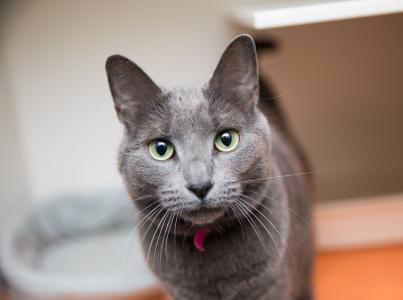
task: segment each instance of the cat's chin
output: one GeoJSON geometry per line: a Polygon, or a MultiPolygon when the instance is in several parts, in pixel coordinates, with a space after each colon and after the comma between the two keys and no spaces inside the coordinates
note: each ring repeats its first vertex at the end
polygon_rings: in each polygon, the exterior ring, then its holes
{"type": "Polygon", "coordinates": [[[223,216],[225,212],[225,208],[210,208],[202,207],[204,208],[199,208],[190,210],[186,210],[181,213],[181,217],[186,221],[196,225],[208,225],[213,223],[219,219],[223,216]]]}

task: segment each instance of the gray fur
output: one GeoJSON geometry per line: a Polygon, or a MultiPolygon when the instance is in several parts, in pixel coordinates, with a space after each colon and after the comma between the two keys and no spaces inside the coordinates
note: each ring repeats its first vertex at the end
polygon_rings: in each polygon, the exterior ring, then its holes
{"type": "Polygon", "coordinates": [[[259,80],[255,47],[252,38],[242,34],[232,42],[225,51],[210,81],[200,88],[164,90],[160,88],[136,65],[122,56],[113,56],[108,59],[106,66],[110,86],[119,118],[125,126],[125,137],[120,149],[119,167],[129,192],[144,221],[139,230],[143,239],[144,251],[150,267],[159,278],[167,293],[175,300],[200,299],[249,299],[304,300],[311,299],[311,266],[312,256],[309,201],[310,185],[308,176],[281,176],[307,171],[297,144],[280,121],[279,115],[271,119],[272,109],[262,101],[257,106],[263,90],[259,80]],[[175,156],[169,161],[157,161],[150,157],[147,150],[148,141],[162,137],[169,140],[175,147],[175,156]],[[237,130],[240,135],[240,144],[231,153],[218,152],[214,147],[214,139],[219,131],[228,128],[237,130]],[[186,188],[189,184],[207,182],[215,183],[205,199],[201,200],[186,188]],[[205,242],[206,251],[202,253],[196,250],[192,241],[195,232],[202,227],[212,230],[205,242]],[[267,111],[267,119],[261,111],[267,111]]]}

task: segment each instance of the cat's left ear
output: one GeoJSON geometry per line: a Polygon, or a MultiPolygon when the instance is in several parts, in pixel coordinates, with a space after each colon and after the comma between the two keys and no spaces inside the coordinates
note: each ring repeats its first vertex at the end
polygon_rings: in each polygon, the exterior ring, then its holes
{"type": "Polygon", "coordinates": [[[252,37],[248,35],[240,35],[231,42],[224,52],[208,85],[208,89],[214,99],[222,99],[219,101],[229,101],[246,109],[250,109],[257,105],[259,97],[259,80],[256,48],[252,37]]]}

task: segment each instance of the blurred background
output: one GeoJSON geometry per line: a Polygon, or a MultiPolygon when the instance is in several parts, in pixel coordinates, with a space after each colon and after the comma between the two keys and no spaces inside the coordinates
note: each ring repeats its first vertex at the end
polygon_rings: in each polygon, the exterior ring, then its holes
{"type": "MultiPolygon", "coordinates": [[[[124,194],[121,179],[116,168],[116,152],[123,130],[115,115],[104,69],[105,59],[112,54],[122,54],[136,62],[159,84],[166,87],[204,83],[209,79],[222,52],[236,34],[248,32],[261,41],[269,40],[277,42],[277,48],[261,55],[261,72],[273,85],[294,129],[313,163],[316,182],[315,212],[319,248],[327,251],[352,247],[375,247],[403,242],[403,120],[403,33],[403,1],[376,1],[372,0],[338,1],[303,0],[299,1],[178,1],[44,1],[3,1],[0,6],[0,228],[9,235],[8,223],[23,222],[23,212],[68,195],[91,196],[108,193],[124,194]]],[[[20,279],[21,270],[6,277],[13,284],[20,279]]],[[[108,213],[120,200],[94,217],[108,213]]],[[[8,254],[9,247],[0,256],[8,254]]],[[[17,289],[25,289],[22,283],[17,289]]]]}

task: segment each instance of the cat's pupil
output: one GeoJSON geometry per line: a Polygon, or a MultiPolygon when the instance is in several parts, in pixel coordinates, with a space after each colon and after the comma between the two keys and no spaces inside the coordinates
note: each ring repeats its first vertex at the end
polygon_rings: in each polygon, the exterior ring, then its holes
{"type": "Polygon", "coordinates": [[[226,146],[230,146],[232,141],[232,137],[230,133],[228,132],[224,132],[223,134],[222,132],[220,139],[221,137],[221,142],[226,146]]]}
{"type": "Polygon", "coordinates": [[[166,153],[168,147],[167,143],[166,143],[163,141],[160,141],[156,142],[156,147],[155,145],[156,151],[157,153],[162,156],[166,153]]]}

